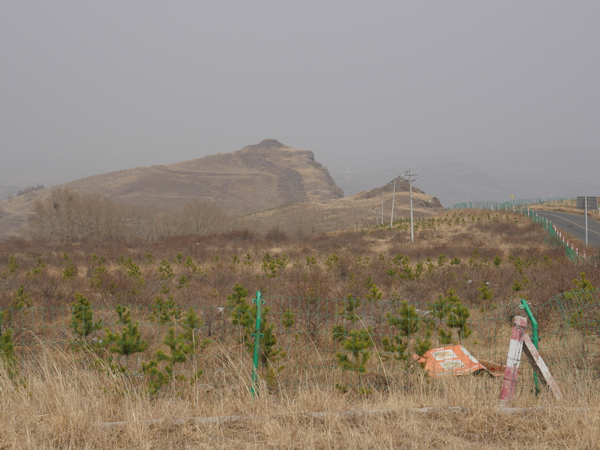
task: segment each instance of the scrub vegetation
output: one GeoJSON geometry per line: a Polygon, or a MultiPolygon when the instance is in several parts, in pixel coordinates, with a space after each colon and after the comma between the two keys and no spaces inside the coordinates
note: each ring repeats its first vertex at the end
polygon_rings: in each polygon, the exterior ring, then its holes
{"type": "Polygon", "coordinates": [[[473,316],[483,309],[503,309],[508,325],[523,297],[535,308],[557,294],[600,286],[600,274],[593,260],[576,265],[565,258],[562,248],[552,246],[542,229],[520,214],[465,210],[417,220],[413,245],[405,219],[392,226],[367,227],[331,233],[291,234],[279,227],[260,233],[244,229],[149,239],[136,238],[7,240],[0,243],[0,411],[3,423],[0,435],[0,448],[130,447],[293,448],[423,448],[441,446],[449,448],[511,447],[524,444],[536,448],[593,447],[598,438],[598,400],[574,380],[560,387],[567,397],[562,404],[527,393],[515,400],[514,406],[553,406],[511,416],[497,411],[498,393],[447,377],[441,390],[428,389],[428,378],[411,358],[430,348],[466,339],[473,334],[473,316]],[[330,348],[339,369],[353,374],[362,384],[327,383],[327,379],[289,389],[279,383],[292,357],[282,346],[286,338],[314,342],[315,348],[330,348]],[[257,290],[267,299],[304,298],[307,313],[301,316],[281,303],[264,305],[260,361],[262,390],[254,401],[249,392],[249,371],[257,306],[249,301],[257,290]],[[374,358],[412,370],[409,389],[377,389],[365,382],[374,358]],[[49,329],[54,325],[50,312],[39,318],[40,308],[68,317],[68,332],[60,338],[69,346],[53,346],[49,329]],[[397,305],[378,322],[361,324],[365,308],[385,303],[397,305]],[[221,385],[207,382],[207,355],[220,360],[221,385]],[[230,421],[209,424],[176,418],[243,415],[230,421]],[[34,363],[20,364],[27,356],[22,349],[34,343],[41,344],[34,363]],[[339,299],[335,310],[322,312],[316,299],[339,299]],[[373,330],[383,326],[392,331],[392,339],[373,340],[373,330]],[[429,317],[419,322],[416,305],[428,305],[429,317]],[[36,319],[39,326],[28,329],[14,325],[36,319]],[[154,328],[140,327],[141,309],[154,328]],[[322,318],[337,316],[335,328],[322,318]],[[422,407],[442,407],[422,413],[413,409],[422,407]],[[125,420],[123,425],[103,426],[98,424],[125,420]],[[581,407],[576,414],[562,407],[581,407]],[[360,411],[358,415],[341,414],[346,410],[360,411]],[[307,413],[327,412],[316,418],[307,413]],[[368,411],[394,410],[370,415],[368,411]]]}

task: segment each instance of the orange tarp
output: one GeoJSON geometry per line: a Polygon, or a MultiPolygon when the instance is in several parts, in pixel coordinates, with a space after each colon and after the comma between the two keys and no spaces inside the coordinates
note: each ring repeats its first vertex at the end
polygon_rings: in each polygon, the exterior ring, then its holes
{"type": "Polygon", "coordinates": [[[422,357],[414,356],[419,362],[424,363],[426,371],[432,376],[436,377],[450,374],[461,375],[481,371],[487,371],[487,368],[467,351],[462,345],[451,346],[433,349],[425,353],[422,357]]]}

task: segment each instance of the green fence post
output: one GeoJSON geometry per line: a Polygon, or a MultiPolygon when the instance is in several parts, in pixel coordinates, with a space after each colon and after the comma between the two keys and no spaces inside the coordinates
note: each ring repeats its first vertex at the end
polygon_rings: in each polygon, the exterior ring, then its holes
{"type": "Polygon", "coordinates": [[[252,378],[252,382],[251,389],[252,396],[254,399],[258,391],[257,378],[259,357],[260,347],[260,340],[264,335],[260,332],[261,328],[261,321],[262,305],[264,301],[261,296],[260,291],[256,291],[256,298],[251,301],[256,304],[256,317],[255,332],[250,335],[254,338],[253,366],[252,378]]]}
{"type": "MultiPolygon", "coordinates": [[[[533,314],[526,300],[522,298],[520,308],[525,310],[532,325],[532,341],[536,349],[539,349],[538,342],[539,344],[538,323],[533,314]]],[[[534,372],[534,377],[535,393],[536,395],[540,392],[538,376],[536,372],[534,372]]]]}

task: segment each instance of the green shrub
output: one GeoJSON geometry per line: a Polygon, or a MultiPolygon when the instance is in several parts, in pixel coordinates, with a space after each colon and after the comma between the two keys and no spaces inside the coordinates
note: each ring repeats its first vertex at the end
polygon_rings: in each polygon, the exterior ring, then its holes
{"type": "Polygon", "coordinates": [[[286,268],[289,262],[288,255],[284,254],[279,257],[272,256],[268,253],[266,253],[263,258],[262,269],[266,277],[271,278],[275,278],[279,276],[282,270],[286,268]]]}

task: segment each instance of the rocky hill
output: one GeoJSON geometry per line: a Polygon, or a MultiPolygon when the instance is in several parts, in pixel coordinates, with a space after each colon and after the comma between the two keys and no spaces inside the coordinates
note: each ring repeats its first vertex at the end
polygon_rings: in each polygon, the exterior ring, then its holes
{"type": "Polygon", "coordinates": [[[313,152],[291,148],[273,139],[267,139],[258,144],[247,146],[235,152],[213,155],[173,164],[138,168],[88,177],[62,185],[80,193],[99,193],[115,200],[138,205],[171,206],[183,205],[193,199],[215,202],[231,214],[238,215],[286,205],[302,201],[320,201],[343,197],[343,192],[335,183],[324,166],[315,161],[313,152]]]}
{"type": "MultiPolygon", "coordinates": [[[[256,145],[249,145],[235,152],[213,155],[173,164],[144,167],[107,173],[84,178],[60,185],[82,194],[91,193],[104,195],[115,201],[139,206],[172,207],[182,206],[195,199],[217,203],[228,214],[236,216],[301,202],[318,202],[344,197],[342,189],[337,186],[326,168],[316,161],[313,152],[291,148],[273,139],[266,139],[256,145]]],[[[0,218],[0,238],[13,233],[26,222],[31,213],[31,206],[34,200],[46,197],[51,191],[47,188],[0,202],[0,210],[4,212],[0,218]]]]}

